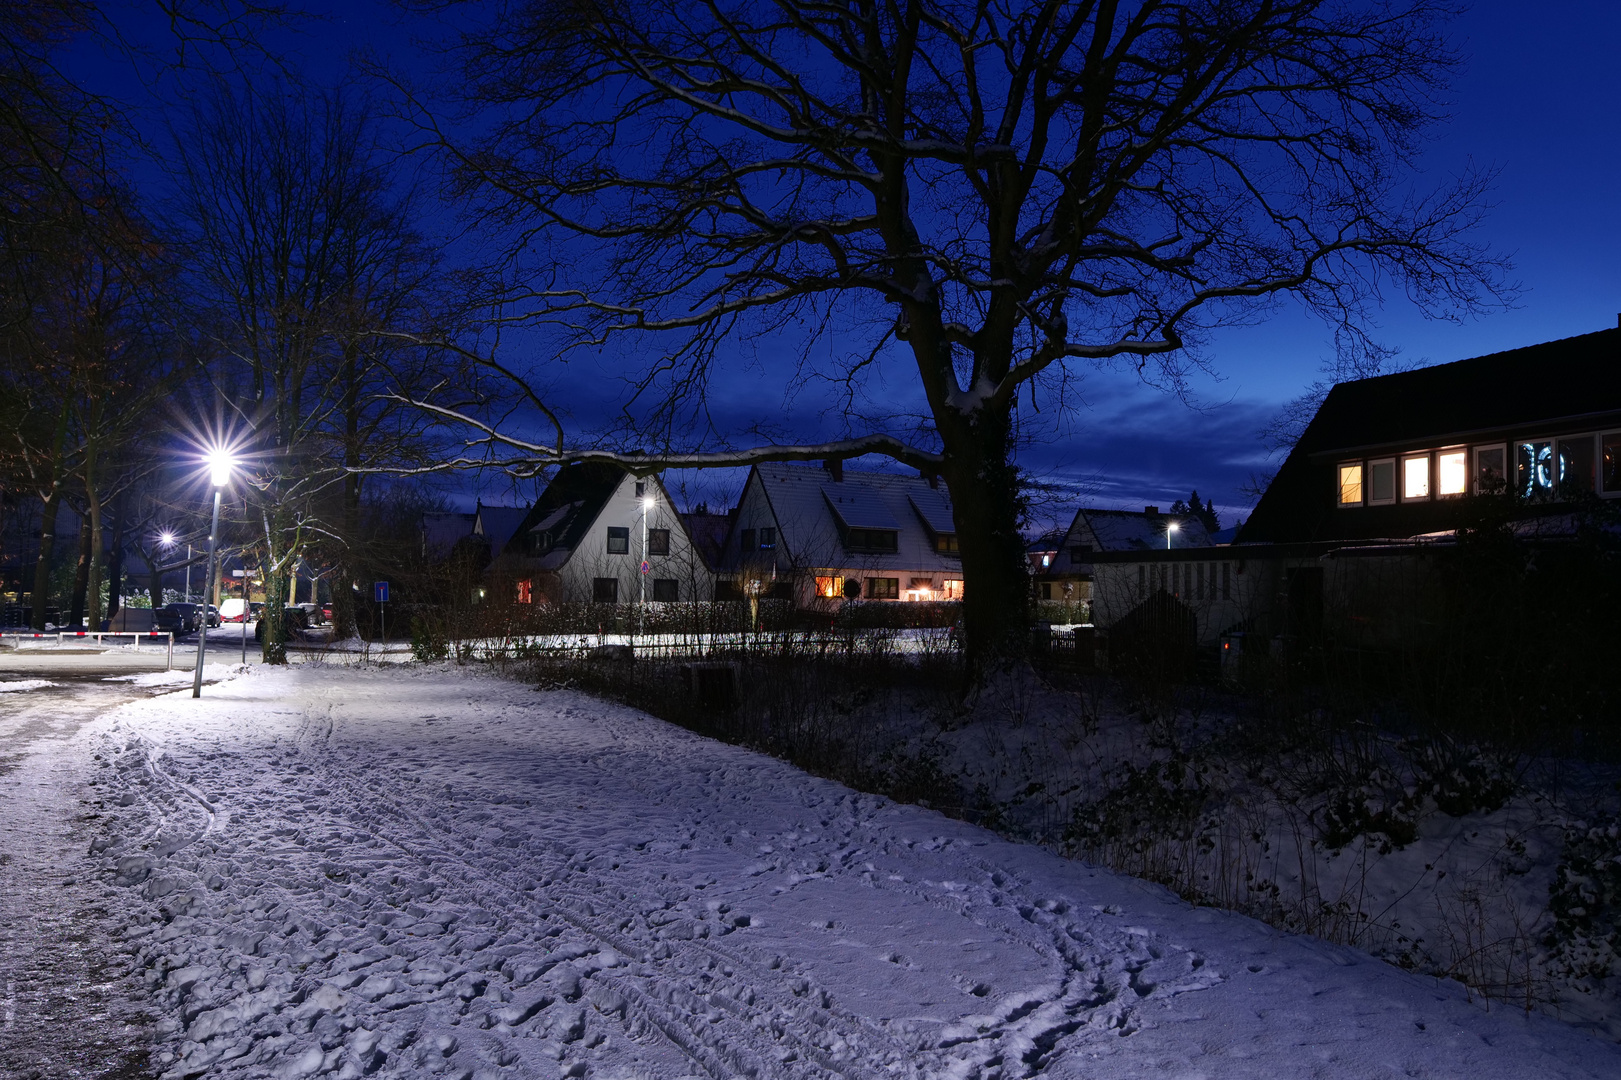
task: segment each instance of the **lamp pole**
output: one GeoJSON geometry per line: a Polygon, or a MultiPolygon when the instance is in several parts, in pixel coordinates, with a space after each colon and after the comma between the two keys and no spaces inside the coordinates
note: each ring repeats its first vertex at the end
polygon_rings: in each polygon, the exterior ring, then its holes
{"type": "Polygon", "coordinates": [[[1179,524],[1172,522],[1167,524],[1167,551],[1171,550],[1172,544],[1171,545],[1172,534],[1179,529],[1179,524]]]}
{"type": "Polygon", "coordinates": [[[648,510],[652,501],[651,496],[645,496],[641,501],[641,551],[642,557],[639,568],[638,637],[644,636],[645,626],[646,583],[650,565],[648,558],[648,510]]]}
{"type": "Polygon", "coordinates": [[[190,588],[191,574],[192,544],[188,542],[187,547],[186,579],[185,592],[185,599],[188,604],[191,600],[191,592],[190,588]]]}
{"type": "MultiPolygon", "coordinates": [[[[211,531],[209,537],[209,551],[205,583],[212,581],[215,570],[222,488],[230,481],[231,462],[228,456],[219,450],[209,454],[211,480],[214,491],[211,531]]],[[[206,652],[207,628],[207,609],[205,601],[202,610],[202,618],[198,633],[198,649],[193,684],[193,699],[200,697],[203,670],[206,652]]]]}
{"type": "MultiPolygon", "coordinates": [[[[209,553],[205,581],[211,580],[214,570],[221,499],[221,487],[215,486],[214,491],[211,532],[209,538],[209,553]]],[[[193,685],[193,698],[200,697],[203,668],[206,653],[207,627],[206,607],[203,607],[202,623],[198,631],[198,648],[193,685]]]]}

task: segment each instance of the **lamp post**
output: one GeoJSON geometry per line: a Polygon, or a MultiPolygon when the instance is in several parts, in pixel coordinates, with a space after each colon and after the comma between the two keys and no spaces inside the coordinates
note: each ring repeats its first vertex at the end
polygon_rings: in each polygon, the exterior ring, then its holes
{"type": "MultiPolygon", "coordinates": [[[[209,551],[205,581],[212,581],[215,568],[222,489],[229,483],[233,464],[231,457],[224,450],[213,450],[207,456],[213,493],[213,506],[211,530],[209,536],[209,551]]],[[[199,633],[198,648],[193,685],[193,699],[200,697],[203,670],[206,652],[207,630],[207,616],[205,603],[199,633]]]]}
{"type": "Polygon", "coordinates": [[[646,494],[641,501],[642,517],[641,542],[642,559],[639,570],[638,637],[644,636],[645,624],[646,582],[650,569],[650,562],[648,556],[648,513],[655,503],[652,494],[646,494]]]}
{"type": "Polygon", "coordinates": [[[1179,530],[1179,525],[1175,521],[1167,523],[1167,551],[1171,550],[1172,544],[1171,545],[1172,534],[1179,530]]]}

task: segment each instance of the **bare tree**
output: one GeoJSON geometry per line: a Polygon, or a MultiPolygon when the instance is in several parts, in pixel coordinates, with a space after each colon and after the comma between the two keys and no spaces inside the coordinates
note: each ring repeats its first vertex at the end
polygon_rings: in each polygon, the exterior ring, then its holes
{"type": "Polygon", "coordinates": [[[400,194],[378,151],[372,120],[337,94],[299,93],[276,84],[238,94],[220,87],[175,137],[176,180],[199,301],[199,323],[222,359],[215,367],[217,391],[234,413],[246,467],[250,515],[266,585],[264,657],[284,663],[282,614],[290,572],[310,547],[321,546],[329,562],[345,562],[348,538],[357,535],[362,465],[387,466],[409,452],[421,415],[382,395],[385,388],[419,388],[419,372],[433,367],[416,341],[426,336],[433,262],[414,226],[410,199],[400,194]]]}
{"type": "Polygon", "coordinates": [[[561,461],[614,460],[635,470],[878,453],[945,478],[952,496],[966,582],[965,617],[971,670],[980,676],[1023,651],[1026,592],[1011,453],[1023,389],[1116,360],[1173,386],[1199,357],[1192,349],[1213,326],[1256,317],[1287,293],[1358,339],[1368,310],[1393,286],[1434,316],[1452,317],[1497,303],[1502,265],[1468,239],[1488,177],[1471,173],[1426,193],[1410,183],[1411,166],[1455,60],[1439,29],[1448,9],[1433,0],[657,0],[538,0],[495,8],[483,22],[457,9],[456,78],[472,122],[443,127],[425,107],[417,114],[491,224],[516,236],[506,316],[632,357],[622,338],[659,334],[655,358],[633,378],[629,408],[668,451],[640,457],[569,438],[560,426],[543,439],[464,413],[482,426],[469,457],[529,472],[561,461]],[[807,327],[869,333],[838,377],[852,379],[888,350],[905,356],[927,410],[922,431],[856,423],[830,444],[704,450],[705,431],[676,422],[707,391],[718,344],[732,335],[807,327]]]}

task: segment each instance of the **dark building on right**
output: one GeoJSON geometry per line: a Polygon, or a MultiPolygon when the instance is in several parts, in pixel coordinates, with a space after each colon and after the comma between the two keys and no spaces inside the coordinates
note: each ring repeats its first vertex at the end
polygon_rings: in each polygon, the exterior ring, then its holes
{"type": "Polygon", "coordinates": [[[1595,501],[1621,498],[1621,332],[1618,328],[1415,370],[1339,384],[1332,389],[1230,546],[1095,553],[1093,560],[1093,622],[1105,629],[1168,597],[1183,607],[1202,645],[1241,632],[1248,641],[1304,640],[1401,646],[1423,641],[1436,627],[1437,568],[1447,564],[1460,528],[1489,520],[1508,526],[1522,542],[1568,548],[1595,501]]]}
{"type": "Polygon", "coordinates": [[[1495,494],[1516,495],[1534,509],[1554,507],[1593,496],[1621,497],[1621,329],[1612,329],[1436,366],[1339,384],[1329,394],[1236,538],[1238,543],[1281,543],[1406,538],[1457,528],[1465,496],[1495,494]]]}

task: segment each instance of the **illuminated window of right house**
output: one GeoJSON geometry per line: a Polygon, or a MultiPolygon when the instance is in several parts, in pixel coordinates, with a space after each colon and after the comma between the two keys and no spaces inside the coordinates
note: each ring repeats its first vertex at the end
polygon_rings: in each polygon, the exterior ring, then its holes
{"type": "Polygon", "coordinates": [[[1364,500],[1363,491],[1363,467],[1361,462],[1341,464],[1338,469],[1339,481],[1338,485],[1339,495],[1338,501],[1340,506],[1361,506],[1364,500]]]}

